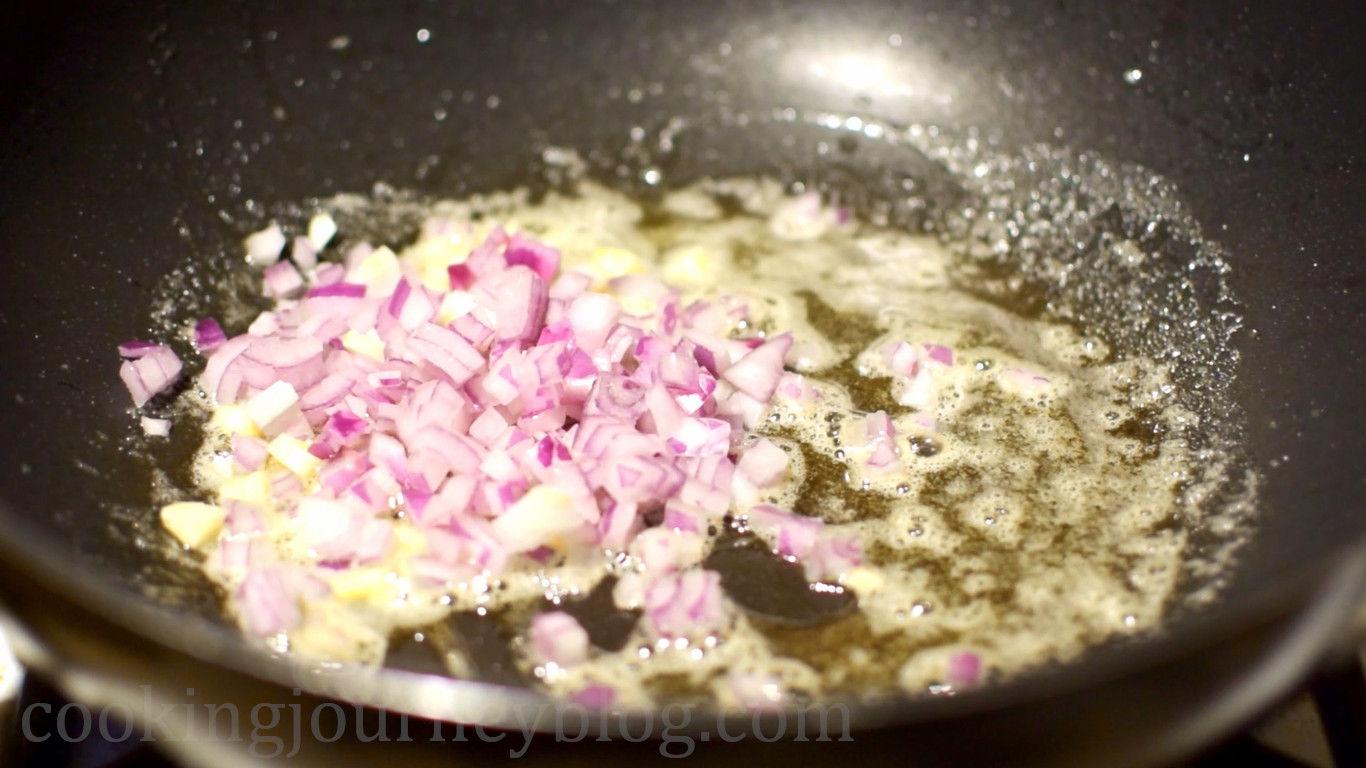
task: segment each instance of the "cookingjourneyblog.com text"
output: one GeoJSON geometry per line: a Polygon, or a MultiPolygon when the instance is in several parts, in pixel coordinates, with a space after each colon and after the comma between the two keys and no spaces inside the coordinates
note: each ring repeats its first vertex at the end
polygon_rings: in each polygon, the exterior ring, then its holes
{"type": "Polygon", "coordinates": [[[309,747],[349,743],[418,742],[468,744],[491,750],[504,750],[511,759],[526,757],[539,744],[627,743],[647,746],[667,758],[688,758],[708,744],[853,741],[850,730],[850,709],[844,704],[813,704],[792,709],[721,714],[703,707],[674,702],[654,710],[625,713],[554,701],[477,703],[468,720],[489,725],[433,721],[351,704],[315,699],[294,688],[289,702],[219,703],[199,700],[194,689],[185,689],[183,700],[170,704],[150,686],[142,686],[141,702],[93,706],[81,703],[36,701],[25,703],[19,713],[21,737],[35,744],[55,740],[73,743],[98,738],[110,743],[222,741],[238,745],[253,757],[289,759],[309,751],[309,747]]]}

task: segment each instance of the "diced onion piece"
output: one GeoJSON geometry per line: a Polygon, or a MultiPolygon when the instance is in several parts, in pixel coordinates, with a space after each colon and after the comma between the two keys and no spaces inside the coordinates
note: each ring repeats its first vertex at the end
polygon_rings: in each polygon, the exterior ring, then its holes
{"type": "Polygon", "coordinates": [[[304,284],[303,278],[293,264],[288,261],[279,261],[265,268],[263,275],[263,293],[267,296],[278,299],[289,298],[302,291],[304,284]]]}
{"type": "Polygon", "coordinates": [[[1019,368],[1008,368],[1001,371],[998,380],[1003,389],[1020,397],[1036,397],[1049,393],[1053,387],[1051,380],[1036,371],[1019,368]]]}
{"type": "Polygon", "coordinates": [[[783,372],[784,359],[793,342],[791,334],[782,334],[754,349],[724,371],[722,377],[737,389],[755,400],[765,403],[772,398],[783,372]]]}
{"type": "Polygon", "coordinates": [[[248,472],[255,471],[263,467],[269,455],[267,444],[255,437],[243,434],[232,434],[231,443],[234,461],[237,466],[248,472]]]}
{"type": "Polygon", "coordinates": [[[308,496],[300,499],[292,522],[299,542],[308,547],[315,548],[335,542],[348,534],[352,528],[353,518],[350,509],[340,502],[313,496],[308,496]]]}
{"type": "Polygon", "coordinates": [[[504,256],[507,265],[521,265],[529,267],[544,280],[548,281],[552,279],[559,268],[560,254],[556,249],[520,234],[512,235],[507,245],[504,256]]]}
{"type": "Polygon", "coordinates": [[[238,603],[244,623],[251,632],[259,636],[269,636],[296,628],[302,619],[297,592],[285,579],[280,569],[274,569],[252,571],[247,575],[238,591],[238,603]]]}
{"type": "MultiPolygon", "coordinates": [[[[559,251],[528,236],[495,229],[472,250],[474,232],[435,221],[401,259],[389,248],[356,244],[340,263],[317,264],[317,254],[336,237],[336,222],[321,212],[294,242],[293,263],[278,261],[286,243],[277,225],[249,238],[253,264],[267,269],[262,281],[277,305],[254,320],[245,334],[226,340],[217,324],[197,328],[194,341],[208,359],[200,382],[218,405],[212,424],[232,437],[232,454],[217,463],[223,478],[217,492],[235,541],[255,534],[278,512],[289,528],[283,543],[309,566],[263,565],[244,545],[219,549],[224,571],[245,576],[236,599],[244,624],[256,634],[328,632],[314,621],[302,627],[301,601],[330,593],[341,600],[386,602],[414,584],[448,586],[482,572],[497,574],[514,555],[542,561],[554,551],[595,547],[629,555],[645,572],[622,576],[614,597],[645,610],[644,630],[660,638],[698,637],[723,630],[733,615],[715,573],[696,569],[706,550],[704,533],[743,493],[783,481],[788,456],[768,439],[741,449],[742,429],[759,425],[781,383],[790,402],[814,402],[814,389],[784,368],[792,337],[730,339],[729,328],[747,313],[743,302],[707,299],[681,306],[678,290],[646,274],[642,259],[620,248],[600,249],[561,275],[559,251]],[[409,569],[400,577],[378,563],[395,551],[409,569]],[[646,528],[662,506],[664,525],[646,528]],[[312,568],[326,568],[326,581],[310,576],[312,568]]],[[[744,518],[784,556],[802,560],[810,578],[843,577],[857,560],[857,542],[822,529],[820,521],[761,506],[744,518]]],[[[571,665],[587,657],[587,637],[572,618],[548,613],[535,621],[531,654],[545,664],[571,665]]],[[[705,284],[715,267],[715,253],[677,251],[667,257],[675,283],[705,284]]],[[[160,369],[164,348],[149,341],[120,345],[126,370],[160,369]]],[[[129,387],[139,405],[167,384],[140,376],[129,387]]]]}
{"type": "Polygon", "coordinates": [[[541,661],[555,664],[561,667],[569,667],[583,662],[588,659],[589,643],[588,634],[575,618],[564,612],[553,611],[538,614],[532,618],[528,634],[532,651],[536,658],[541,661]]]}
{"type": "Polygon", "coordinates": [[[595,684],[586,686],[571,694],[569,698],[578,705],[590,710],[601,710],[609,708],[616,702],[617,696],[616,690],[610,686],[601,684],[595,684]]]}
{"type": "Polygon", "coordinates": [[[601,348],[619,319],[620,309],[615,299],[605,294],[597,293],[586,293],[573,300],[568,311],[568,318],[579,346],[590,352],[601,348]]]}
{"type": "Polygon", "coordinates": [[[982,675],[983,667],[981,658],[976,653],[968,652],[959,652],[950,656],[946,664],[945,681],[957,688],[964,688],[974,686],[980,682],[982,675]]]}
{"type": "Polygon", "coordinates": [[[449,325],[456,319],[470,314],[478,305],[474,298],[468,291],[454,290],[444,295],[439,305],[436,317],[436,322],[442,325],[449,325]]]}
{"type": "Polygon", "coordinates": [[[213,317],[205,317],[196,322],[193,331],[193,342],[197,350],[203,353],[211,352],[226,341],[227,337],[220,324],[213,317]]]}
{"type": "Polygon", "coordinates": [[[879,410],[866,416],[864,420],[866,440],[870,443],[877,440],[889,440],[894,438],[896,434],[895,428],[887,412],[879,410]]]}
{"type": "Polygon", "coordinates": [[[954,354],[952,349],[946,346],[938,344],[925,344],[923,347],[928,358],[933,361],[945,366],[952,366],[954,363],[954,354]]]}
{"type": "Polygon", "coordinates": [[[318,265],[318,257],[317,250],[307,237],[297,236],[293,239],[290,254],[290,258],[298,268],[307,272],[312,270],[318,265]]]}
{"type": "Polygon", "coordinates": [[[843,581],[849,573],[863,564],[862,546],[856,534],[843,534],[832,531],[825,531],[817,540],[810,554],[802,561],[806,577],[811,581],[826,580],[843,581]]]}
{"type": "Polygon", "coordinates": [[[789,461],[787,453],[767,438],[760,438],[744,451],[736,465],[737,475],[742,476],[757,488],[764,488],[775,484],[785,476],[789,461]]]}
{"type": "Polygon", "coordinates": [[[151,341],[133,339],[123,342],[118,345],[118,351],[121,358],[132,360],[139,359],[160,347],[161,345],[151,341]]]}
{"type": "Polygon", "coordinates": [[[824,526],[822,519],[796,514],[772,505],[764,504],[752,508],[747,514],[749,526],[755,532],[771,542],[776,552],[781,556],[798,560],[804,559],[815,550],[824,526]]]}
{"type": "Polygon", "coordinates": [[[155,345],[137,352],[138,358],[125,360],[120,366],[119,373],[136,407],[141,407],[154,397],[170,388],[178,379],[183,367],[181,362],[172,350],[162,345],[155,345]]]}
{"type": "Polygon", "coordinates": [[[645,626],[651,633],[660,638],[697,638],[716,633],[727,626],[732,616],[732,609],[722,593],[719,574],[713,571],[694,569],[675,574],[668,574],[653,579],[646,589],[644,596],[645,626]]]}
{"type": "Polygon", "coordinates": [[[664,527],[655,527],[643,531],[635,537],[630,546],[630,552],[645,568],[647,572],[653,574],[673,572],[692,566],[700,562],[705,553],[704,539],[699,533],[677,530],[664,527]]]}

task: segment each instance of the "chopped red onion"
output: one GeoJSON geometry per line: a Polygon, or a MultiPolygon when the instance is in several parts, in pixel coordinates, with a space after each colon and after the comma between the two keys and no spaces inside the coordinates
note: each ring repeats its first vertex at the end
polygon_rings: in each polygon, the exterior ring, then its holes
{"type": "Polygon", "coordinates": [[[342,402],[352,391],[357,382],[354,374],[340,372],[327,375],[299,396],[299,406],[311,425],[315,427],[326,420],[328,411],[342,402]]]}
{"type": "Polygon", "coordinates": [[[646,410],[645,396],[646,388],[636,380],[620,374],[605,374],[598,377],[597,382],[593,387],[584,408],[584,416],[605,416],[617,419],[627,423],[634,423],[646,410]]]}
{"type": "Polygon", "coordinates": [[[211,317],[205,317],[196,322],[193,331],[193,343],[197,350],[204,354],[209,353],[226,342],[227,338],[225,333],[218,321],[211,317]]]}
{"type": "Polygon", "coordinates": [[[887,349],[886,355],[892,374],[905,377],[916,377],[926,365],[951,366],[955,360],[952,350],[946,346],[935,344],[912,344],[902,341],[898,341],[887,349]]]}
{"type": "Polygon", "coordinates": [[[977,685],[981,680],[983,668],[982,660],[976,653],[968,652],[959,652],[950,656],[947,662],[944,680],[956,688],[965,688],[977,685]]]}
{"type": "Polygon", "coordinates": [[[882,470],[893,466],[899,454],[895,441],[896,431],[889,416],[883,411],[877,411],[865,417],[864,426],[866,446],[872,449],[866,464],[872,468],[882,470]]]}
{"type": "Polygon", "coordinates": [[[768,341],[751,351],[733,365],[728,367],[723,374],[724,379],[752,398],[766,403],[772,397],[783,372],[784,359],[793,342],[791,334],[783,334],[768,341]]]}
{"type": "Polygon", "coordinates": [[[406,279],[401,279],[394,289],[386,308],[387,313],[398,320],[399,325],[406,331],[411,333],[434,317],[438,307],[423,286],[414,284],[406,279]]]}
{"type": "Polygon", "coordinates": [[[700,533],[703,527],[702,519],[706,516],[699,510],[691,509],[685,504],[676,500],[671,500],[665,506],[665,515],[662,526],[667,529],[695,533],[700,533]]]}
{"type": "Polygon", "coordinates": [[[570,301],[589,290],[592,284],[592,277],[582,272],[576,271],[568,271],[560,274],[551,284],[549,291],[550,298],[565,301],[570,301]]]}
{"type": "Polygon", "coordinates": [[[608,295],[596,293],[583,293],[571,302],[567,315],[578,346],[588,352],[592,352],[602,347],[616,324],[620,316],[620,309],[617,301],[608,295]]]}
{"type": "Polygon", "coordinates": [[[299,269],[306,271],[314,269],[318,263],[318,250],[307,237],[296,236],[292,242],[290,258],[299,269]]]}
{"type": "Polygon", "coordinates": [[[344,449],[353,445],[368,428],[368,422],[343,407],[329,415],[314,443],[309,448],[309,453],[320,459],[331,459],[344,449]]]}
{"type": "Polygon", "coordinates": [[[171,349],[162,344],[137,349],[135,358],[126,360],[121,364],[119,372],[121,378],[128,390],[135,406],[140,408],[152,398],[170,388],[178,379],[182,369],[182,363],[171,349]]]}
{"type": "Polygon", "coordinates": [[[267,296],[278,299],[289,298],[304,288],[304,280],[292,263],[288,261],[278,261],[265,269],[263,275],[263,293],[267,296]]]}
{"type": "Polygon", "coordinates": [[[804,405],[812,403],[819,399],[819,393],[800,374],[790,373],[784,373],[775,392],[775,397],[780,397],[797,404],[804,405]]]}
{"type": "Polygon", "coordinates": [[[266,443],[252,436],[241,434],[234,434],[231,439],[231,445],[234,462],[246,472],[254,471],[263,468],[268,457],[268,448],[266,443]]]}
{"type": "Polygon", "coordinates": [[[897,379],[898,391],[894,394],[899,404],[919,409],[929,409],[936,397],[935,369],[953,365],[954,356],[951,349],[935,344],[911,344],[901,340],[887,347],[886,354],[890,370],[897,379]]]}
{"type": "Polygon", "coordinates": [[[270,336],[281,330],[278,316],[272,312],[262,312],[248,327],[248,333],[253,336],[262,337],[270,336]]]}
{"type": "Polygon", "coordinates": [[[736,475],[743,477],[756,488],[763,488],[773,485],[785,475],[789,461],[786,452],[766,438],[760,438],[744,451],[736,465],[736,475]]]}
{"type": "Polygon", "coordinates": [[[673,529],[666,525],[644,530],[637,535],[631,543],[629,551],[645,568],[648,573],[657,574],[673,572],[695,565],[704,555],[704,540],[698,533],[673,529]]]}
{"type": "Polygon", "coordinates": [[[131,340],[120,343],[118,346],[119,357],[130,360],[135,360],[145,356],[162,346],[154,342],[142,340],[131,340]]]}
{"type": "Polygon", "coordinates": [[[954,363],[954,352],[948,347],[937,344],[925,344],[924,349],[928,358],[945,366],[952,366],[954,363]]]}
{"type": "Polygon", "coordinates": [[[518,233],[513,235],[507,243],[504,257],[508,265],[523,265],[532,269],[545,281],[552,280],[559,268],[560,254],[558,250],[518,233]]]}
{"type": "Polygon", "coordinates": [[[617,552],[625,552],[629,542],[639,530],[640,524],[637,505],[631,502],[619,501],[612,503],[602,514],[597,526],[599,543],[605,548],[617,552]]]}
{"type": "Polygon", "coordinates": [[[798,560],[804,559],[816,549],[817,542],[824,528],[824,523],[821,519],[792,513],[772,505],[764,504],[753,507],[747,514],[749,528],[771,542],[776,553],[783,557],[798,560]]]}
{"type": "Polygon", "coordinates": [[[484,357],[460,334],[447,328],[427,322],[414,331],[407,341],[407,347],[449,379],[456,387],[463,384],[485,365],[484,357]]]}
{"type": "Polygon", "coordinates": [[[722,630],[731,619],[731,608],[721,591],[719,574],[708,570],[694,569],[675,574],[666,574],[653,579],[646,588],[644,598],[646,626],[655,636],[662,638],[699,638],[722,630]]]}
{"type": "Polygon", "coordinates": [[[728,453],[731,440],[731,425],[723,419],[704,418],[686,418],[679,421],[667,440],[667,444],[671,451],[682,456],[693,456],[724,455],[728,453]]]}
{"type": "Polygon", "coordinates": [[[884,439],[879,439],[872,442],[872,450],[866,462],[867,467],[877,470],[887,470],[893,467],[900,452],[892,441],[884,439]]]}
{"type": "Polygon", "coordinates": [[[365,285],[338,281],[312,287],[307,293],[308,298],[334,297],[355,298],[363,298],[366,294],[367,290],[365,285]]]}
{"type": "Polygon", "coordinates": [[[240,501],[230,501],[225,504],[226,514],[225,524],[229,532],[233,534],[250,534],[264,532],[265,526],[260,510],[254,506],[240,501]]]}
{"type": "Polygon", "coordinates": [[[601,481],[601,487],[616,500],[623,502],[642,503],[665,500],[675,495],[682,486],[686,478],[683,472],[667,459],[641,456],[616,457],[613,462],[602,467],[597,475],[601,481]]]}
{"type": "Polygon", "coordinates": [[[222,572],[237,575],[242,575],[249,571],[259,557],[253,557],[258,547],[250,537],[223,537],[219,543],[218,552],[210,556],[210,563],[222,572]]]}
{"type": "Polygon", "coordinates": [[[292,629],[300,623],[302,617],[298,594],[279,569],[266,569],[252,572],[247,575],[238,591],[238,604],[242,613],[242,618],[250,632],[260,636],[268,636],[292,629]]]}
{"type": "Polygon", "coordinates": [[[866,416],[864,421],[866,438],[870,443],[879,440],[892,440],[896,434],[895,428],[888,414],[884,411],[876,411],[866,416]]]}
{"type": "Polygon", "coordinates": [[[346,269],[342,264],[334,263],[322,263],[316,267],[313,273],[313,286],[318,287],[325,286],[344,281],[346,273],[346,269]]]}
{"type": "Polygon", "coordinates": [[[850,570],[862,564],[863,558],[861,545],[857,536],[853,534],[838,534],[827,530],[817,540],[811,551],[803,561],[806,578],[811,581],[830,580],[838,581],[850,570]]]}
{"type": "Polygon", "coordinates": [[[569,667],[583,662],[588,658],[589,638],[583,627],[569,614],[557,611],[536,614],[531,621],[528,636],[533,654],[539,661],[552,663],[562,667],[569,667]]]}
{"type": "Polygon", "coordinates": [[[1009,368],[1001,371],[998,380],[1006,390],[1023,397],[1036,397],[1047,393],[1053,388],[1050,379],[1035,371],[1018,368],[1009,368]]]}
{"type": "MultiPolygon", "coordinates": [[[[450,289],[430,289],[430,275],[405,259],[375,278],[367,261],[376,251],[364,243],[350,249],[343,264],[318,264],[317,255],[335,233],[335,222],[313,221],[308,237],[294,238],[291,261],[277,261],[286,244],[277,226],[248,238],[252,264],[265,267],[264,292],[278,301],[241,335],[228,339],[210,318],[196,326],[195,346],[208,357],[199,382],[220,406],[245,401],[245,415],[265,439],[237,433],[231,440],[235,474],[268,470],[272,496],[318,567],[341,568],[378,561],[397,545],[392,515],[400,513],[426,547],[410,564],[417,583],[446,585],[484,571],[495,574],[514,556],[544,559],[573,547],[595,547],[628,554],[647,569],[640,595],[647,631],[660,638],[696,638],[723,630],[733,615],[716,573],[697,568],[705,549],[704,531],[730,509],[738,487],[759,489],[780,482],[789,464],[785,451],[763,438],[738,451],[745,430],[761,423],[775,394],[804,405],[818,396],[801,376],[783,371],[793,337],[730,339],[729,330],[749,313],[745,302],[723,299],[681,305],[678,292],[653,277],[630,275],[610,281],[616,296],[594,291],[590,276],[559,272],[560,252],[527,236],[496,230],[461,263],[446,266],[450,289]],[[284,435],[299,439],[308,452],[299,465],[275,462],[292,444],[266,444],[284,435]],[[646,529],[646,511],[663,507],[663,525],[646,529]]],[[[238,594],[244,623],[257,635],[287,631],[301,621],[299,600],[327,588],[281,566],[260,567],[236,544],[218,557],[247,575],[238,594]]],[[[857,542],[824,530],[821,521],[761,504],[745,520],[783,556],[803,561],[810,578],[837,577],[858,561],[857,542]]],[[[541,662],[568,666],[586,659],[588,642],[582,627],[566,614],[550,613],[532,620],[531,653],[541,662]]],[[[180,369],[162,370],[169,350],[146,341],[120,345],[138,405],[168,386],[180,369]]],[[[262,511],[232,501],[227,528],[231,537],[249,538],[261,530],[262,511]]],[[[884,413],[869,420],[869,437],[890,442],[894,434],[884,413]]],[[[925,348],[926,358],[942,364],[943,353],[925,348]]]]}
{"type": "Polygon", "coordinates": [[[618,694],[611,686],[600,684],[586,686],[570,695],[570,700],[583,707],[590,710],[607,709],[615,703],[618,694]]]}
{"type": "Polygon", "coordinates": [[[494,329],[494,337],[501,340],[524,341],[534,339],[539,333],[543,324],[548,304],[548,291],[545,281],[531,269],[519,265],[481,276],[473,289],[480,304],[496,313],[497,323],[494,329]]]}

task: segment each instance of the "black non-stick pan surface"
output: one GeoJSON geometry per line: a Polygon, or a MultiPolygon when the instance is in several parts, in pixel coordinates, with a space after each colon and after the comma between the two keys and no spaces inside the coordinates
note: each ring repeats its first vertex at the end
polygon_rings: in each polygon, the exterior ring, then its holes
{"type": "MultiPolygon", "coordinates": [[[[147,334],[168,273],[194,260],[234,259],[239,238],[278,205],[386,184],[420,193],[451,195],[520,183],[540,147],[622,147],[634,125],[655,133],[676,118],[699,128],[698,151],[679,163],[697,173],[763,168],[765,127],[742,149],[706,129],[720,115],[823,111],[962,131],[973,127],[1004,148],[1044,141],[1143,165],[1171,180],[1208,237],[1224,246],[1243,323],[1230,394],[1240,406],[1247,465],[1259,475],[1259,524],[1214,606],[1178,615],[1159,637],[1109,648],[1000,686],[948,699],[925,698],[854,712],[870,743],[906,743],[905,758],[933,762],[970,754],[1060,760],[1108,751],[1115,764],[1169,757],[1251,716],[1291,685],[1343,633],[1359,592],[1366,525],[1366,433],[1362,429],[1364,267],[1362,6],[1358,3],[1070,2],[854,2],[670,2],[23,4],[10,8],[0,38],[0,544],[9,607],[57,647],[72,634],[178,660],[171,681],[226,675],[291,684],[289,667],[243,645],[202,583],[167,575],[147,506],[148,462],[131,448],[137,430],[116,375],[115,343],[147,334]],[[817,77],[794,61],[872,55],[904,88],[859,87],[868,77],[817,77]]],[[[383,686],[343,692],[378,707],[460,719],[462,712],[414,695],[416,677],[395,676],[383,686]]]]}

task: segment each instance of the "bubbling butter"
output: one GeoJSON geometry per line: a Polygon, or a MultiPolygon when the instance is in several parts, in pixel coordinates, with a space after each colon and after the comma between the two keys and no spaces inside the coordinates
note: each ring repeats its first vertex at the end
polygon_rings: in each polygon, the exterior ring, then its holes
{"type": "MultiPolygon", "coordinates": [[[[790,458],[785,480],[735,504],[731,517],[741,529],[749,507],[767,502],[823,519],[829,530],[857,536],[867,562],[827,588],[854,594],[857,608],[815,626],[790,627],[739,611],[731,628],[696,640],[655,641],[636,626],[617,650],[592,647],[586,661],[564,668],[536,664],[523,633],[536,610],[581,598],[610,577],[618,607],[630,606],[634,558],[584,552],[547,565],[525,564],[444,589],[415,587],[410,563],[422,544],[395,523],[398,545],[383,562],[332,579],[329,593],[303,605],[304,623],[278,645],[307,658],[380,664],[390,637],[420,630],[458,611],[509,626],[512,652],[527,679],[565,696],[591,685],[611,685],[619,705],[646,705],[679,696],[709,696],[726,706],[755,706],[754,691],[770,703],[840,695],[950,690],[949,658],[962,652],[980,656],[988,680],[1075,655],[1091,644],[1155,626],[1176,589],[1187,541],[1182,487],[1195,479],[1183,430],[1195,417],[1179,408],[1163,366],[1141,358],[1115,359],[1104,343],[1075,328],[1019,316],[953,284],[950,252],[935,239],[861,222],[808,196],[793,197],[770,179],[707,180],[669,195],[651,211],[628,196],[588,183],[532,204],[524,193],[500,193],[432,204],[422,212],[450,223],[395,254],[440,281],[447,263],[478,243],[494,224],[527,232],[562,251],[562,268],[587,272],[599,289],[623,274],[656,274],[691,297],[743,308],[733,335],[793,333],[787,381],[756,434],[776,443],[790,458]],[[891,429],[887,447],[875,460],[867,425],[884,414],[891,429]]],[[[211,422],[197,471],[207,495],[266,493],[238,481],[226,490],[217,480],[237,414],[225,412],[211,422]]],[[[279,560],[301,559],[297,514],[270,514],[263,542],[279,560]]],[[[204,567],[232,596],[243,574],[211,556],[204,567]]],[[[375,204],[342,197],[330,205],[342,222],[375,204]]],[[[441,649],[453,674],[474,668],[457,645],[441,649]]],[[[722,526],[705,533],[704,549],[731,533],[722,526]]],[[[342,341],[363,349],[365,338],[342,341]]]]}

